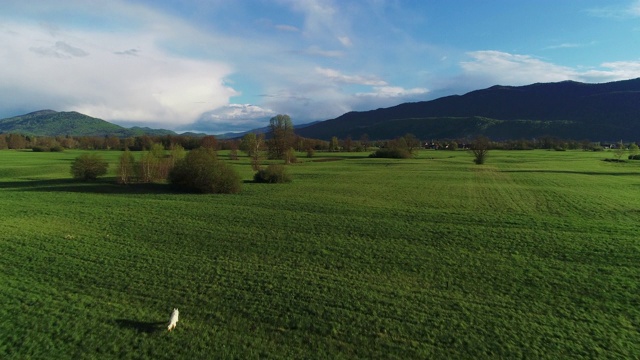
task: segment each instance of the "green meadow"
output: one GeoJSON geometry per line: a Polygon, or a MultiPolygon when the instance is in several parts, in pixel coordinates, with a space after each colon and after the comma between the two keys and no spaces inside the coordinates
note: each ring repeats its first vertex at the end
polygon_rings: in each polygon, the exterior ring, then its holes
{"type": "Polygon", "coordinates": [[[576,151],[491,151],[485,165],[475,165],[469,152],[423,151],[409,160],[369,159],[366,153],[319,153],[287,167],[294,180],[288,184],[255,184],[248,157],[231,162],[245,181],[240,195],[207,195],[175,193],[162,184],[121,186],[114,183],[116,163],[121,152],[99,152],[111,164],[108,176],[92,184],[71,181],[70,164],[82,152],[42,153],[0,150],[0,359],[142,359],[261,358],[396,359],[597,358],[628,359],[640,357],[640,161],[619,163],[601,161],[613,154],[576,151]],[[168,332],[166,326],[172,308],[181,310],[176,330],[168,332]]]}

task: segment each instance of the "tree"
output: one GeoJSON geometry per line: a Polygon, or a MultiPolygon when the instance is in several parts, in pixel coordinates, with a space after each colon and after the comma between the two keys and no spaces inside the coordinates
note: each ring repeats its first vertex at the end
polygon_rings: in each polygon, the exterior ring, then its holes
{"type": "Polygon", "coordinates": [[[173,186],[184,190],[205,193],[238,193],[241,188],[241,180],[239,174],[229,165],[217,159],[216,153],[210,149],[203,148],[199,148],[188,153],[185,158],[179,161],[169,174],[168,180],[173,186]]]}
{"type": "Polygon", "coordinates": [[[289,148],[285,153],[284,158],[284,163],[286,164],[295,163],[297,162],[297,158],[295,154],[295,150],[293,148],[289,148]]]}
{"type": "Polygon", "coordinates": [[[406,133],[404,137],[404,141],[405,141],[407,147],[407,151],[409,151],[409,153],[413,154],[416,149],[420,148],[421,144],[420,140],[410,133],[406,133]]]}
{"type": "Polygon", "coordinates": [[[117,137],[112,135],[107,137],[106,136],[104,145],[107,150],[116,150],[120,149],[121,145],[120,139],[117,137]]]}
{"type": "Polygon", "coordinates": [[[23,136],[19,134],[10,134],[8,138],[8,145],[9,149],[24,149],[26,146],[27,142],[24,136],[23,136]]]}
{"type": "Polygon", "coordinates": [[[243,138],[240,144],[240,148],[248,154],[251,159],[252,168],[255,172],[260,168],[261,152],[264,145],[264,134],[247,133],[243,138]]]}
{"type": "Polygon", "coordinates": [[[343,141],[343,147],[344,151],[349,152],[353,151],[352,150],[353,142],[351,137],[349,134],[343,141]]]}
{"type": "Polygon", "coordinates": [[[186,156],[186,152],[184,148],[179,144],[172,144],[171,146],[170,155],[169,160],[170,158],[170,167],[173,168],[178,161],[182,159],[186,156]]]}
{"type": "Polygon", "coordinates": [[[211,149],[216,150],[217,148],[217,139],[212,135],[207,135],[202,138],[201,145],[202,147],[211,149]]]}
{"type": "Polygon", "coordinates": [[[335,136],[334,135],[331,139],[330,144],[330,151],[338,151],[339,149],[339,142],[337,137],[335,136]]]}
{"type": "Polygon", "coordinates": [[[483,136],[478,136],[471,144],[471,151],[474,156],[474,161],[477,165],[481,165],[485,163],[486,159],[490,146],[490,141],[487,137],[483,136]]]}
{"type": "Polygon", "coordinates": [[[65,136],[65,137],[59,140],[59,142],[64,148],[68,149],[72,149],[77,147],[78,145],[78,141],[73,138],[69,136],[65,136]]]}
{"type": "Polygon", "coordinates": [[[294,128],[290,116],[280,114],[270,119],[269,129],[271,138],[269,139],[268,143],[269,159],[284,159],[286,152],[289,148],[293,147],[295,138],[294,128]]]}
{"type": "Polygon", "coordinates": [[[622,139],[620,142],[616,144],[616,148],[614,150],[614,154],[617,160],[618,161],[619,161],[626,151],[626,147],[622,141],[622,139]]]}
{"type": "Polygon", "coordinates": [[[71,173],[74,179],[85,181],[89,181],[96,180],[98,176],[106,175],[109,164],[101,158],[98,154],[82,154],[75,159],[71,166],[71,173]]]}
{"type": "Polygon", "coordinates": [[[370,142],[369,137],[367,133],[366,133],[361,136],[360,141],[363,147],[364,151],[368,151],[369,145],[370,147],[370,142]]]}
{"type": "Polygon", "coordinates": [[[139,174],[139,178],[141,182],[152,182],[167,178],[168,173],[168,169],[166,165],[169,162],[165,158],[165,152],[164,148],[161,144],[155,143],[150,146],[150,150],[144,154],[142,156],[138,164],[139,174]]]}
{"type": "Polygon", "coordinates": [[[635,143],[631,143],[631,144],[629,147],[629,153],[630,153],[629,157],[630,159],[634,158],[640,153],[640,149],[638,145],[635,143]]]}
{"type": "Polygon", "coordinates": [[[238,143],[235,141],[228,141],[228,145],[230,150],[229,155],[230,160],[237,160],[239,159],[238,154],[238,143]]]}
{"type": "Polygon", "coordinates": [[[120,157],[119,162],[117,173],[117,182],[121,184],[127,184],[131,183],[135,174],[135,160],[131,152],[126,148],[120,157]]]}

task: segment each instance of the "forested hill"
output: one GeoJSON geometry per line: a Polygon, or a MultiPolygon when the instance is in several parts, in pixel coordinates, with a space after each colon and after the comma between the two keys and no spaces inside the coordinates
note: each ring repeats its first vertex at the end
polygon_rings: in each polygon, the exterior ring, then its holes
{"type": "Polygon", "coordinates": [[[554,83],[539,83],[523,86],[495,86],[461,95],[448,96],[429,101],[402,104],[387,108],[361,112],[349,112],[335,119],[324,121],[296,131],[300,136],[329,140],[333,135],[342,138],[349,136],[356,139],[366,134],[372,139],[389,139],[410,132],[420,138],[462,138],[483,134],[496,139],[530,138],[548,135],[566,138],[600,140],[640,140],[640,78],[629,80],[598,84],[591,84],[569,81],[554,83]]]}
{"type": "Polygon", "coordinates": [[[26,135],[45,136],[62,136],[66,135],[77,136],[100,136],[111,135],[121,137],[148,135],[167,135],[165,134],[177,135],[172,131],[137,127],[131,128],[125,128],[101,119],[95,118],[76,112],[59,112],[51,110],[42,110],[27,114],[4,119],[0,120],[0,133],[18,133],[26,135]]]}

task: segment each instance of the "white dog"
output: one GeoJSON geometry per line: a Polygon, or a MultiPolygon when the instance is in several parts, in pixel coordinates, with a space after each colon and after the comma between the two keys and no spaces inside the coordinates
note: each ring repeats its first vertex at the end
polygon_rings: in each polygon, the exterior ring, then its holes
{"type": "Polygon", "coordinates": [[[171,314],[168,327],[168,331],[170,331],[175,328],[179,318],[179,312],[177,308],[174,308],[171,314]]]}

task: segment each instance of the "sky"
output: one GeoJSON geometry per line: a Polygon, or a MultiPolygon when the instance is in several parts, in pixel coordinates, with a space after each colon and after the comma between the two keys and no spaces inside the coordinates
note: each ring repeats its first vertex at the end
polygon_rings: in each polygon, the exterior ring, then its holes
{"type": "Polygon", "coordinates": [[[215,134],[244,131],[265,126],[273,115],[288,114],[296,124],[335,118],[349,111],[363,111],[457,94],[497,85],[524,85],[539,82],[575,81],[599,83],[640,77],[640,0],[232,0],[0,0],[0,119],[39,110],[76,111],[128,127],[139,126],[215,134]]]}

